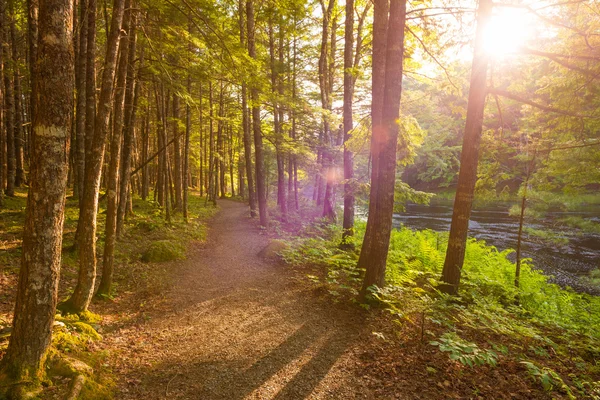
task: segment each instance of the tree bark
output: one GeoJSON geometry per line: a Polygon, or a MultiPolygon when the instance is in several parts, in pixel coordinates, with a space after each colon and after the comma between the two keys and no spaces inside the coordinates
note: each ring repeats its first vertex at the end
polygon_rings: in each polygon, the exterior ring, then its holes
{"type": "Polygon", "coordinates": [[[19,57],[17,45],[18,40],[15,20],[16,16],[14,8],[14,0],[9,0],[11,18],[10,21],[10,34],[12,49],[13,77],[14,93],[14,142],[15,170],[14,185],[17,189],[25,182],[24,167],[24,146],[23,123],[23,107],[22,102],[21,79],[18,68],[19,62],[19,57]]]}
{"type": "Polygon", "coordinates": [[[353,180],[354,176],[353,155],[347,144],[350,138],[350,132],[353,128],[353,101],[354,85],[353,72],[354,64],[353,60],[354,32],[354,0],[346,0],[345,10],[344,57],[344,87],[343,110],[343,123],[344,145],[343,155],[344,167],[344,206],[343,223],[342,244],[347,245],[349,237],[354,236],[354,215],[355,209],[354,184],[353,180]]]}
{"type": "Polygon", "coordinates": [[[173,118],[172,123],[174,143],[174,171],[175,201],[175,205],[174,209],[177,211],[182,211],[183,196],[182,187],[182,167],[183,167],[181,151],[181,139],[179,131],[179,120],[180,116],[179,103],[179,96],[175,93],[173,93],[173,100],[172,104],[173,108],[172,113],[173,118]]]}
{"type": "MultiPolygon", "coordinates": [[[[365,268],[366,272],[361,291],[363,297],[369,288],[374,285],[381,287],[385,284],[385,271],[391,231],[394,200],[397,143],[399,131],[399,114],[402,85],[403,62],[404,56],[404,32],[406,20],[406,0],[392,0],[389,9],[389,19],[384,11],[387,6],[384,0],[375,1],[375,18],[381,18],[388,19],[387,28],[388,33],[385,46],[385,65],[383,98],[380,125],[374,125],[375,147],[372,151],[373,160],[378,159],[378,171],[375,188],[372,185],[371,191],[376,190],[375,196],[372,193],[367,224],[374,227],[370,230],[371,238],[370,258],[365,259],[362,253],[359,259],[359,268],[365,268]],[[372,205],[375,208],[372,213],[372,205]]],[[[382,21],[377,21],[378,26],[382,21]]],[[[374,102],[376,93],[373,94],[374,102]]]]}
{"type": "Polygon", "coordinates": [[[34,99],[36,112],[33,124],[33,132],[35,136],[30,177],[30,186],[27,203],[27,215],[24,228],[23,249],[12,334],[7,351],[2,361],[2,374],[16,383],[32,380],[38,383],[41,376],[44,358],[51,339],[51,333],[57,301],[62,241],[68,160],[69,132],[71,127],[74,61],[72,36],[72,21],[73,5],[72,0],[46,0],[41,3],[38,47],[35,79],[37,95],[34,99]]]}
{"type": "Polygon", "coordinates": [[[441,279],[444,283],[440,289],[447,294],[457,295],[459,287],[466,246],[469,221],[477,176],[477,170],[485,101],[487,93],[486,83],[488,64],[488,58],[484,49],[484,29],[491,17],[492,9],[492,0],[480,0],[478,10],[476,35],[465,127],[457,188],[454,205],[448,245],[441,279]]]}
{"type": "Polygon", "coordinates": [[[80,20],[79,47],[76,62],[76,109],[76,121],[75,125],[76,129],[75,152],[76,185],[79,204],[81,204],[85,179],[85,151],[86,97],[86,70],[87,48],[87,38],[88,26],[86,17],[88,12],[87,7],[88,0],[80,0],[80,20]]]}
{"type": "Polygon", "coordinates": [[[15,133],[15,110],[13,86],[13,77],[15,73],[15,66],[9,61],[12,59],[10,41],[10,24],[8,12],[5,5],[3,9],[3,44],[4,84],[4,102],[5,107],[4,111],[6,147],[6,185],[5,194],[10,197],[14,196],[16,167],[14,131],[15,133]]]}

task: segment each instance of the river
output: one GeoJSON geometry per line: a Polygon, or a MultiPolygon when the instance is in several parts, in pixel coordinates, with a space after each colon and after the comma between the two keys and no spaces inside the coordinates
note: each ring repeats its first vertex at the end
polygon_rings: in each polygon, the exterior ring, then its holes
{"type": "MultiPolygon", "coordinates": [[[[540,239],[524,234],[522,252],[524,257],[531,258],[535,267],[541,269],[546,274],[552,276],[552,281],[564,286],[571,286],[574,290],[600,295],[600,287],[586,285],[580,278],[596,268],[600,268],[600,234],[577,234],[573,231],[562,234],[569,240],[567,244],[559,245],[552,243],[545,243],[540,239]]],[[[503,203],[490,206],[476,207],[472,211],[469,227],[469,235],[496,247],[500,250],[517,247],[518,218],[509,215],[510,204],[503,203]]],[[[452,214],[452,201],[433,199],[430,205],[407,204],[405,212],[394,215],[394,226],[404,225],[413,229],[430,229],[438,231],[449,231],[452,214]]],[[[586,208],[576,212],[549,212],[543,221],[525,221],[525,226],[537,229],[556,230],[556,220],[566,216],[578,216],[600,224],[600,206],[586,208]]],[[[515,258],[514,252],[510,257],[515,258]]]]}

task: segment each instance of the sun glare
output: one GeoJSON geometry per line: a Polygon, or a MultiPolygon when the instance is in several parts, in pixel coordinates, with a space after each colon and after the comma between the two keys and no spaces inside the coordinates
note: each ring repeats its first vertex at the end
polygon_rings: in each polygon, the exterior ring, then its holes
{"type": "Polygon", "coordinates": [[[519,48],[523,46],[527,40],[531,38],[533,31],[533,20],[527,11],[519,8],[497,7],[497,11],[494,14],[484,33],[484,44],[486,52],[495,57],[502,57],[517,52],[519,48]]]}

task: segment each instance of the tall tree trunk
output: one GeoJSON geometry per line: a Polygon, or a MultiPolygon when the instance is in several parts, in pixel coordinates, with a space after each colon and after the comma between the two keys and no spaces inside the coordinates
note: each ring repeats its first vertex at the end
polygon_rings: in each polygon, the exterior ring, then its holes
{"type": "MultiPolygon", "coordinates": [[[[371,183],[369,197],[368,220],[359,258],[358,265],[365,269],[371,257],[374,232],[377,228],[375,218],[379,204],[377,198],[379,179],[379,164],[382,147],[381,133],[382,129],[382,116],[385,81],[385,66],[388,24],[389,0],[379,0],[374,2],[373,38],[372,49],[372,99],[371,110],[372,132],[370,144],[371,183]]],[[[380,283],[384,282],[382,277],[380,283]]]]}
{"type": "Polygon", "coordinates": [[[128,54],[130,38],[129,29],[131,14],[131,0],[125,0],[125,11],[123,19],[123,30],[125,34],[121,37],[119,48],[120,54],[119,58],[112,119],[113,123],[113,130],[110,145],[110,163],[108,168],[106,221],[105,228],[105,243],[103,257],[102,275],[98,289],[97,294],[101,296],[109,295],[112,281],[114,262],[114,251],[116,242],[118,197],[119,179],[127,179],[124,175],[119,176],[119,167],[121,156],[121,145],[122,139],[126,82],[129,58],[128,54]]]}
{"type": "MultiPolygon", "coordinates": [[[[164,171],[166,168],[166,157],[165,155],[166,151],[163,151],[158,154],[158,160],[156,172],[156,185],[155,196],[156,200],[161,207],[165,207],[165,196],[164,171]]],[[[154,86],[156,106],[156,129],[157,145],[158,149],[164,148],[167,144],[163,140],[163,136],[162,131],[163,127],[162,118],[163,120],[162,105],[162,100],[159,94],[159,91],[155,82],[154,86]]]]}
{"type": "Polygon", "coordinates": [[[87,48],[87,39],[88,25],[86,17],[88,12],[87,7],[88,0],[80,0],[80,27],[78,52],[76,62],[76,91],[77,95],[76,110],[76,139],[74,144],[75,148],[75,153],[76,185],[79,204],[81,204],[85,179],[85,154],[86,118],[86,70],[87,48]]]}
{"type": "MultiPolygon", "coordinates": [[[[397,142],[399,131],[399,113],[402,85],[402,79],[404,51],[404,32],[406,20],[406,0],[392,0],[389,9],[389,21],[387,15],[385,0],[377,0],[375,4],[375,18],[388,20],[387,28],[388,33],[385,48],[385,72],[383,98],[380,125],[374,125],[375,147],[372,151],[373,160],[378,159],[378,171],[375,196],[372,195],[367,224],[375,227],[369,231],[373,236],[371,240],[370,259],[365,259],[362,254],[359,260],[359,268],[365,268],[366,272],[361,292],[364,297],[369,288],[374,285],[381,287],[385,281],[385,271],[391,231],[394,199],[397,142]]],[[[376,93],[373,94],[374,102],[376,93]]],[[[375,58],[373,65],[377,62],[375,58]]]]}
{"type": "Polygon", "coordinates": [[[141,190],[141,196],[144,201],[146,200],[149,194],[150,178],[149,168],[146,164],[148,157],[150,140],[149,139],[149,104],[146,111],[143,117],[142,126],[142,131],[141,135],[142,137],[141,162],[144,166],[142,167],[141,190]]]}
{"type": "MultiPolygon", "coordinates": [[[[98,199],[105,148],[106,137],[108,132],[109,116],[112,105],[113,91],[113,82],[115,73],[124,5],[124,0],[114,0],[110,31],[106,47],[106,54],[101,86],[100,96],[96,118],[94,124],[94,133],[89,153],[86,157],[85,173],[86,179],[83,201],[80,208],[79,255],[79,271],[77,284],[72,295],[64,305],[64,309],[70,312],[79,313],[87,310],[93,294],[96,275],[96,232],[98,204],[98,199]]],[[[91,29],[87,32],[89,38],[91,29]]],[[[87,46],[89,51],[91,46],[87,46]]]]}
{"type": "Polygon", "coordinates": [[[353,128],[353,102],[354,84],[353,71],[354,63],[353,59],[354,23],[354,0],[346,0],[345,11],[345,31],[344,38],[345,42],[344,51],[344,83],[343,116],[344,151],[343,155],[344,165],[344,204],[342,243],[347,245],[348,237],[354,236],[354,215],[355,211],[354,180],[353,152],[348,148],[348,142],[350,138],[350,132],[353,128]]]}
{"type": "MultiPolygon", "coordinates": [[[[124,137],[120,176],[122,177],[120,183],[117,217],[117,239],[122,235],[128,205],[128,199],[134,194],[130,191],[131,183],[131,170],[136,120],[141,87],[141,83],[136,74],[135,65],[136,56],[137,30],[137,16],[135,12],[132,12],[131,19],[131,28],[129,33],[130,41],[129,46],[127,80],[125,103],[125,117],[123,131],[124,137]]],[[[144,52],[142,48],[139,64],[141,69],[144,62],[144,52]]],[[[133,0],[132,3],[135,9],[135,3],[133,0]]]]}
{"type": "Polygon", "coordinates": [[[199,151],[199,195],[202,197],[204,194],[205,184],[204,177],[205,173],[206,151],[206,147],[205,140],[203,118],[203,96],[202,85],[200,82],[199,87],[199,122],[200,144],[198,151],[199,151]]]}
{"type": "MultiPolygon", "coordinates": [[[[4,107],[5,105],[4,99],[5,95],[4,88],[4,75],[5,71],[4,68],[4,46],[0,43],[0,206],[4,206],[4,200],[5,178],[4,180],[6,155],[5,153],[6,143],[4,126],[5,128],[5,118],[6,116],[4,107]]],[[[3,33],[4,31],[4,12],[3,7],[0,7],[0,40],[3,41],[4,37],[3,33]]]]}
{"type": "Polygon", "coordinates": [[[0,377],[4,376],[4,388],[11,387],[9,397],[26,396],[22,387],[23,382],[39,383],[45,354],[50,342],[57,301],[61,254],[68,161],[69,131],[71,126],[74,60],[71,28],[73,8],[72,0],[46,0],[41,3],[38,54],[36,60],[36,98],[34,98],[36,113],[33,123],[34,143],[27,208],[27,215],[24,227],[23,248],[12,334],[6,354],[3,358],[0,377]],[[18,385],[5,385],[9,379],[18,385]]]}
{"type": "Polygon", "coordinates": [[[15,110],[13,86],[13,77],[16,73],[15,66],[10,62],[11,57],[10,24],[8,12],[4,4],[2,17],[3,21],[3,53],[4,57],[2,61],[4,65],[4,98],[5,112],[4,116],[5,120],[6,148],[6,173],[7,177],[5,194],[11,197],[15,195],[14,189],[15,187],[16,162],[15,155],[15,142],[14,137],[16,117],[15,116],[15,110]]]}
{"type": "Polygon", "coordinates": [[[335,21],[331,23],[333,11],[336,4],[336,0],[330,0],[326,8],[325,3],[321,1],[321,9],[323,14],[322,27],[321,50],[319,60],[319,83],[321,95],[321,104],[324,111],[322,116],[323,120],[323,129],[321,137],[321,169],[322,173],[319,182],[319,191],[317,199],[318,206],[320,199],[323,203],[323,216],[331,220],[335,220],[335,211],[333,187],[334,174],[332,150],[332,137],[328,111],[331,111],[332,104],[331,102],[333,78],[333,60],[335,56],[335,35],[336,25],[335,21]],[[322,193],[323,188],[326,190],[322,193]]]}
{"type": "MultiPolygon", "coordinates": [[[[224,99],[223,80],[220,81],[219,102],[219,109],[218,114],[219,118],[217,122],[217,164],[219,173],[215,174],[216,186],[220,188],[220,198],[226,198],[225,166],[224,137],[223,139],[224,131],[224,99]]],[[[215,198],[217,195],[218,190],[215,190],[215,198]]]]}
{"type": "MultiPolygon", "coordinates": [[[[254,179],[252,167],[252,143],[249,111],[247,101],[247,85],[245,81],[242,84],[242,114],[243,136],[244,154],[246,178],[248,185],[248,200],[250,208],[250,213],[251,217],[256,217],[256,196],[254,179]]],[[[246,25],[244,20],[245,12],[245,0],[239,0],[239,10],[240,43],[244,46],[246,43],[245,37],[246,33],[245,31],[246,25]]]]}
{"type": "MultiPolygon", "coordinates": [[[[87,177],[87,163],[91,158],[90,152],[95,131],[96,117],[96,50],[96,25],[97,5],[96,0],[87,0],[87,29],[85,87],[85,94],[86,98],[85,109],[85,134],[84,143],[85,147],[84,160],[84,170],[81,191],[82,191],[81,198],[79,202],[79,218],[73,246],[79,253],[80,238],[82,230],[86,227],[82,226],[87,223],[82,217],[83,195],[88,184],[87,177]]],[[[82,147],[83,143],[77,145],[82,147]]]]}
{"type": "Polygon", "coordinates": [[[208,156],[209,168],[208,172],[207,199],[208,201],[212,201],[215,206],[216,204],[216,198],[214,182],[215,181],[214,177],[216,173],[215,169],[214,138],[214,128],[213,124],[214,116],[213,92],[212,81],[209,81],[209,135],[208,146],[209,152],[208,156]]]}
{"type": "MultiPolygon", "coordinates": [[[[191,127],[191,109],[189,103],[186,102],[186,129],[184,141],[183,158],[183,179],[182,183],[183,195],[183,199],[182,208],[184,220],[188,223],[188,195],[190,183],[189,179],[190,170],[189,161],[191,127]]],[[[190,75],[188,72],[187,83],[187,90],[188,94],[191,94],[192,84],[190,75]]]]}
{"type": "Polygon", "coordinates": [[[468,227],[477,176],[477,170],[483,120],[484,109],[487,92],[486,82],[488,65],[488,58],[484,49],[484,30],[488,23],[492,12],[492,0],[480,0],[478,10],[476,35],[465,126],[458,181],[448,244],[441,280],[445,283],[441,285],[441,290],[446,293],[456,295],[458,291],[464,259],[468,232],[468,227]]]}
{"type": "MultiPolygon", "coordinates": [[[[259,90],[254,82],[251,88],[252,122],[255,150],[256,183],[257,191],[257,198],[259,210],[259,215],[260,225],[266,227],[268,223],[266,182],[263,145],[261,127],[259,99],[259,90]]],[[[255,36],[254,0],[247,0],[246,10],[247,26],[248,54],[251,58],[256,59],[255,36]]]]}
{"type": "Polygon", "coordinates": [[[173,107],[172,114],[173,118],[172,125],[173,123],[174,155],[174,169],[175,201],[175,211],[182,211],[183,196],[182,187],[182,167],[183,167],[181,151],[181,137],[179,129],[179,120],[180,116],[179,103],[179,96],[175,93],[173,93],[173,107]]]}
{"type": "Polygon", "coordinates": [[[14,8],[14,0],[9,0],[10,14],[10,40],[12,48],[13,82],[14,106],[14,143],[15,169],[14,186],[18,188],[25,182],[24,172],[24,155],[23,118],[22,96],[21,87],[21,79],[19,71],[19,57],[17,44],[18,40],[16,29],[16,16],[14,8]]]}
{"type": "MultiPolygon", "coordinates": [[[[38,37],[39,4],[39,0],[27,0],[27,12],[28,34],[27,39],[29,51],[28,58],[30,77],[29,81],[30,85],[29,112],[28,112],[30,124],[32,126],[35,116],[35,104],[34,100],[36,96],[34,79],[36,75],[35,68],[35,60],[37,59],[38,37]]],[[[31,164],[31,152],[33,137],[32,128],[29,129],[29,139],[24,141],[25,146],[29,149],[27,150],[29,164],[31,164]]]]}

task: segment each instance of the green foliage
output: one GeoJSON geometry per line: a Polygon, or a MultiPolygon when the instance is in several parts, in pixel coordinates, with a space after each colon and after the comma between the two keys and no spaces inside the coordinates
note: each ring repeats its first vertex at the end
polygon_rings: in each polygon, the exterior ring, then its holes
{"type": "Polygon", "coordinates": [[[498,355],[495,351],[487,349],[480,349],[477,344],[463,340],[454,332],[447,332],[436,341],[431,341],[430,344],[438,347],[440,351],[449,353],[449,358],[462,364],[470,367],[486,365],[496,366],[497,364],[498,355]]]}
{"type": "MultiPolygon", "coordinates": [[[[386,271],[386,286],[382,288],[370,287],[370,293],[389,313],[397,324],[411,326],[441,350],[450,354],[451,359],[468,366],[494,365],[502,360],[499,354],[521,360],[522,343],[528,343],[532,355],[550,360],[563,357],[573,358],[575,353],[584,374],[595,375],[594,361],[600,354],[597,345],[600,335],[600,297],[575,292],[547,282],[549,278],[533,267],[528,259],[523,260],[521,268],[521,284],[519,288],[514,287],[515,265],[507,257],[513,250],[499,251],[494,247],[474,239],[468,239],[459,298],[443,295],[437,289],[447,246],[448,234],[428,230],[418,231],[402,228],[392,231],[386,271]],[[455,333],[471,330],[501,337],[511,345],[489,343],[484,345],[462,339],[455,333]],[[447,333],[441,335],[430,329],[433,325],[447,333]]],[[[353,297],[360,286],[364,272],[356,269],[357,251],[346,252],[339,249],[341,231],[339,227],[319,224],[307,227],[300,237],[290,241],[290,248],[284,252],[284,260],[293,265],[310,265],[318,269],[306,275],[312,284],[323,285],[336,298],[345,293],[353,297]]],[[[579,391],[588,395],[594,391],[594,380],[586,377],[563,382],[571,392],[579,391]]],[[[365,231],[365,223],[357,223],[353,242],[358,250],[365,231]]],[[[558,379],[547,371],[539,370],[551,377],[554,386],[567,393],[558,379]]]]}
{"type": "Polygon", "coordinates": [[[526,366],[528,373],[534,380],[542,385],[544,389],[549,392],[555,389],[555,388],[567,395],[569,399],[576,399],[576,397],[571,389],[555,371],[550,368],[538,366],[532,362],[528,361],[522,361],[521,363],[526,366]]]}

